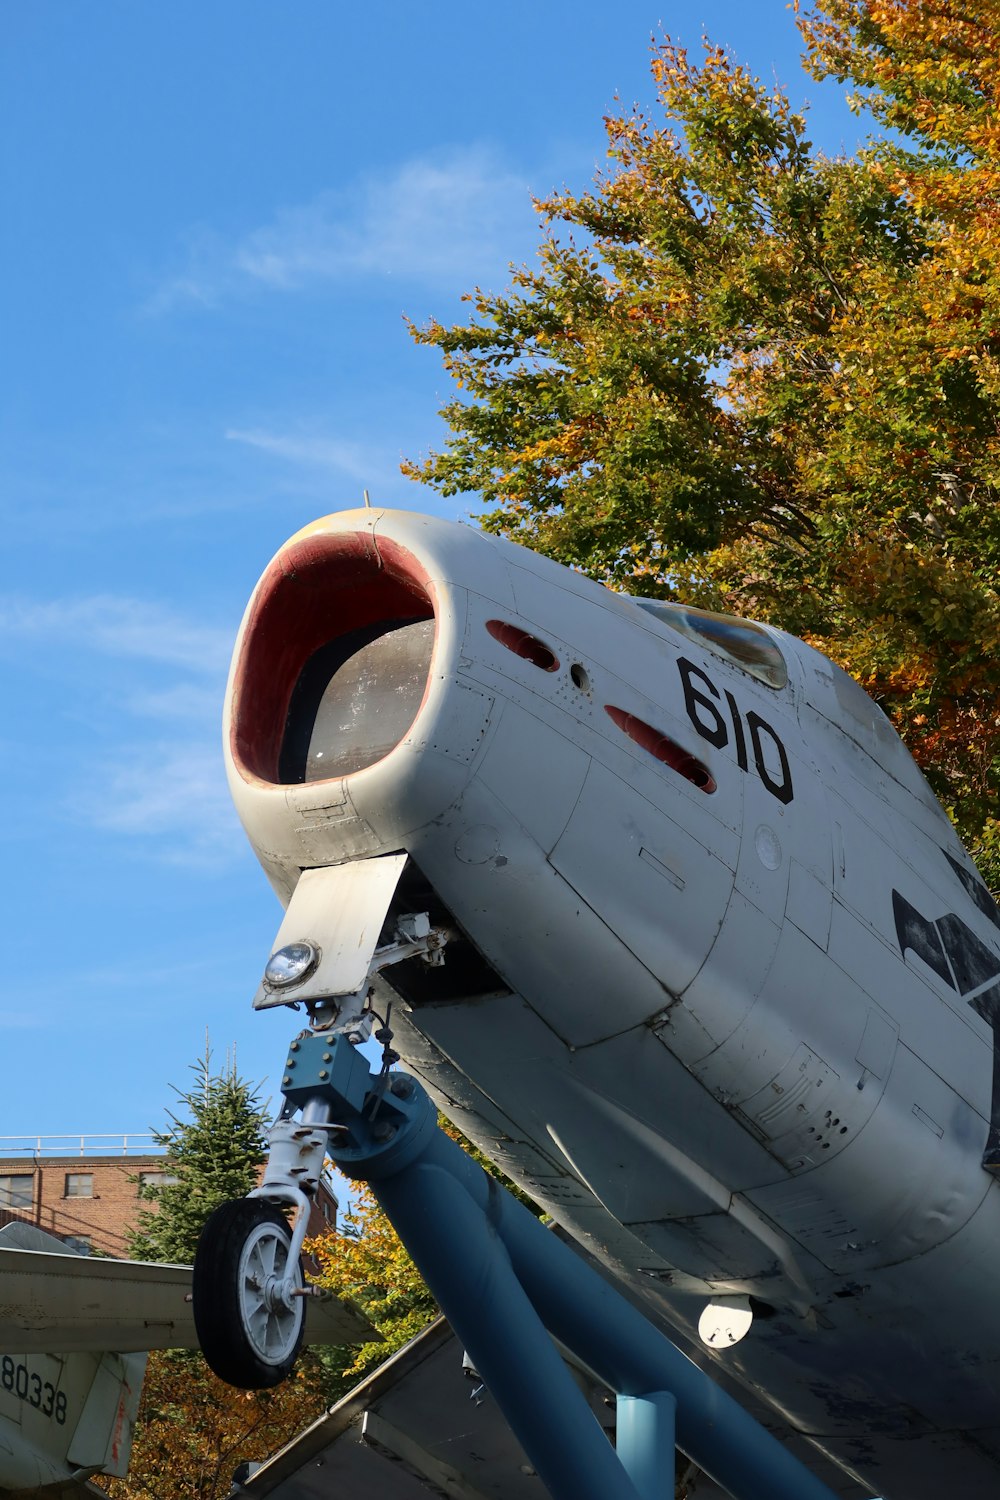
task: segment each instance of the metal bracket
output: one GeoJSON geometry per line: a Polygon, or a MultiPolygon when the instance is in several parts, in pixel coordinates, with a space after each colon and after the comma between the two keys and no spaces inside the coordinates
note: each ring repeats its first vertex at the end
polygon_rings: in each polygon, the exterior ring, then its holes
{"type": "Polygon", "coordinates": [[[401,916],[396,923],[396,942],[376,949],[368,973],[369,982],[371,977],[385,968],[410,958],[419,957],[430,966],[441,966],[445,960],[445,946],[456,935],[453,930],[445,927],[432,927],[428,913],[401,916]]]}

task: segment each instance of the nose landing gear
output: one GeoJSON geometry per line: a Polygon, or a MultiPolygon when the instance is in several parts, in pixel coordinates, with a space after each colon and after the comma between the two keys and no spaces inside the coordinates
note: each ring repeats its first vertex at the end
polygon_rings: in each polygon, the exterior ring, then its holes
{"type": "Polygon", "coordinates": [[[297,1254],[292,1262],[292,1232],[281,1210],[259,1199],[247,1199],[221,1204],[205,1224],[195,1261],[193,1280],[193,1314],[201,1347],[212,1370],[229,1384],[245,1389],[262,1389],[276,1386],[289,1374],[301,1345],[304,1328],[303,1276],[297,1254]]]}

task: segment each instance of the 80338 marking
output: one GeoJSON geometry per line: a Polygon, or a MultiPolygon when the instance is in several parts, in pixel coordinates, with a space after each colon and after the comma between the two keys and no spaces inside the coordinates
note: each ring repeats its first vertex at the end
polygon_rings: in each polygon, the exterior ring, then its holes
{"type": "Polygon", "coordinates": [[[4,1391],[11,1393],[41,1412],[43,1416],[53,1419],[60,1425],[65,1425],[67,1413],[67,1401],[65,1393],[57,1390],[50,1381],[44,1381],[37,1372],[29,1370],[26,1364],[16,1361],[10,1355],[4,1355],[0,1361],[0,1385],[4,1391]]]}

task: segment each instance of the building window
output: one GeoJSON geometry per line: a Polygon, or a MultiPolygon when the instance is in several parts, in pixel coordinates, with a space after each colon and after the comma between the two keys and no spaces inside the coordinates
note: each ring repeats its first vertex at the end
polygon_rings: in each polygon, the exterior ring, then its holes
{"type": "Polygon", "coordinates": [[[94,1197],[93,1188],[93,1173],[66,1173],[65,1178],[65,1186],[64,1197],[69,1198],[90,1198],[94,1197]]]}
{"type": "Polygon", "coordinates": [[[33,1201],[33,1174],[0,1175],[0,1209],[31,1209],[33,1201]]]}
{"type": "Polygon", "coordinates": [[[92,1242],[89,1236],[64,1236],[64,1243],[67,1249],[86,1255],[89,1255],[92,1249],[92,1242]]]}
{"type": "Polygon", "coordinates": [[[145,1188],[159,1188],[176,1183],[178,1179],[176,1175],[169,1171],[143,1171],[138,1174],[139,1196],[145,1188]]]}

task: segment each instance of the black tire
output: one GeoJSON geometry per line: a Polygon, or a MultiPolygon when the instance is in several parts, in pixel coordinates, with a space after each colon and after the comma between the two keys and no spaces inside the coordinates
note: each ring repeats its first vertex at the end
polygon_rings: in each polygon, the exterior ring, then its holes
{"type": "MultiPolygon", "coordinates": [[[[223,1203],[206,1221],[198,1243],[193,1272],[193,1310],[195,1326],[203,1354],[214,1373],[229,1384],[247,1390],[272,1388],[288,1376],[297,1357],[304,1331],[304,1298],[295,1298],[292,1310],[271,1307],[264,1299],[267,1274],[284,1275],[292,1233],[279,1209],[256,1198],[223,1203]]],[[[294,1272],[302,1286],[301,1263],[294,1272]]]]}

